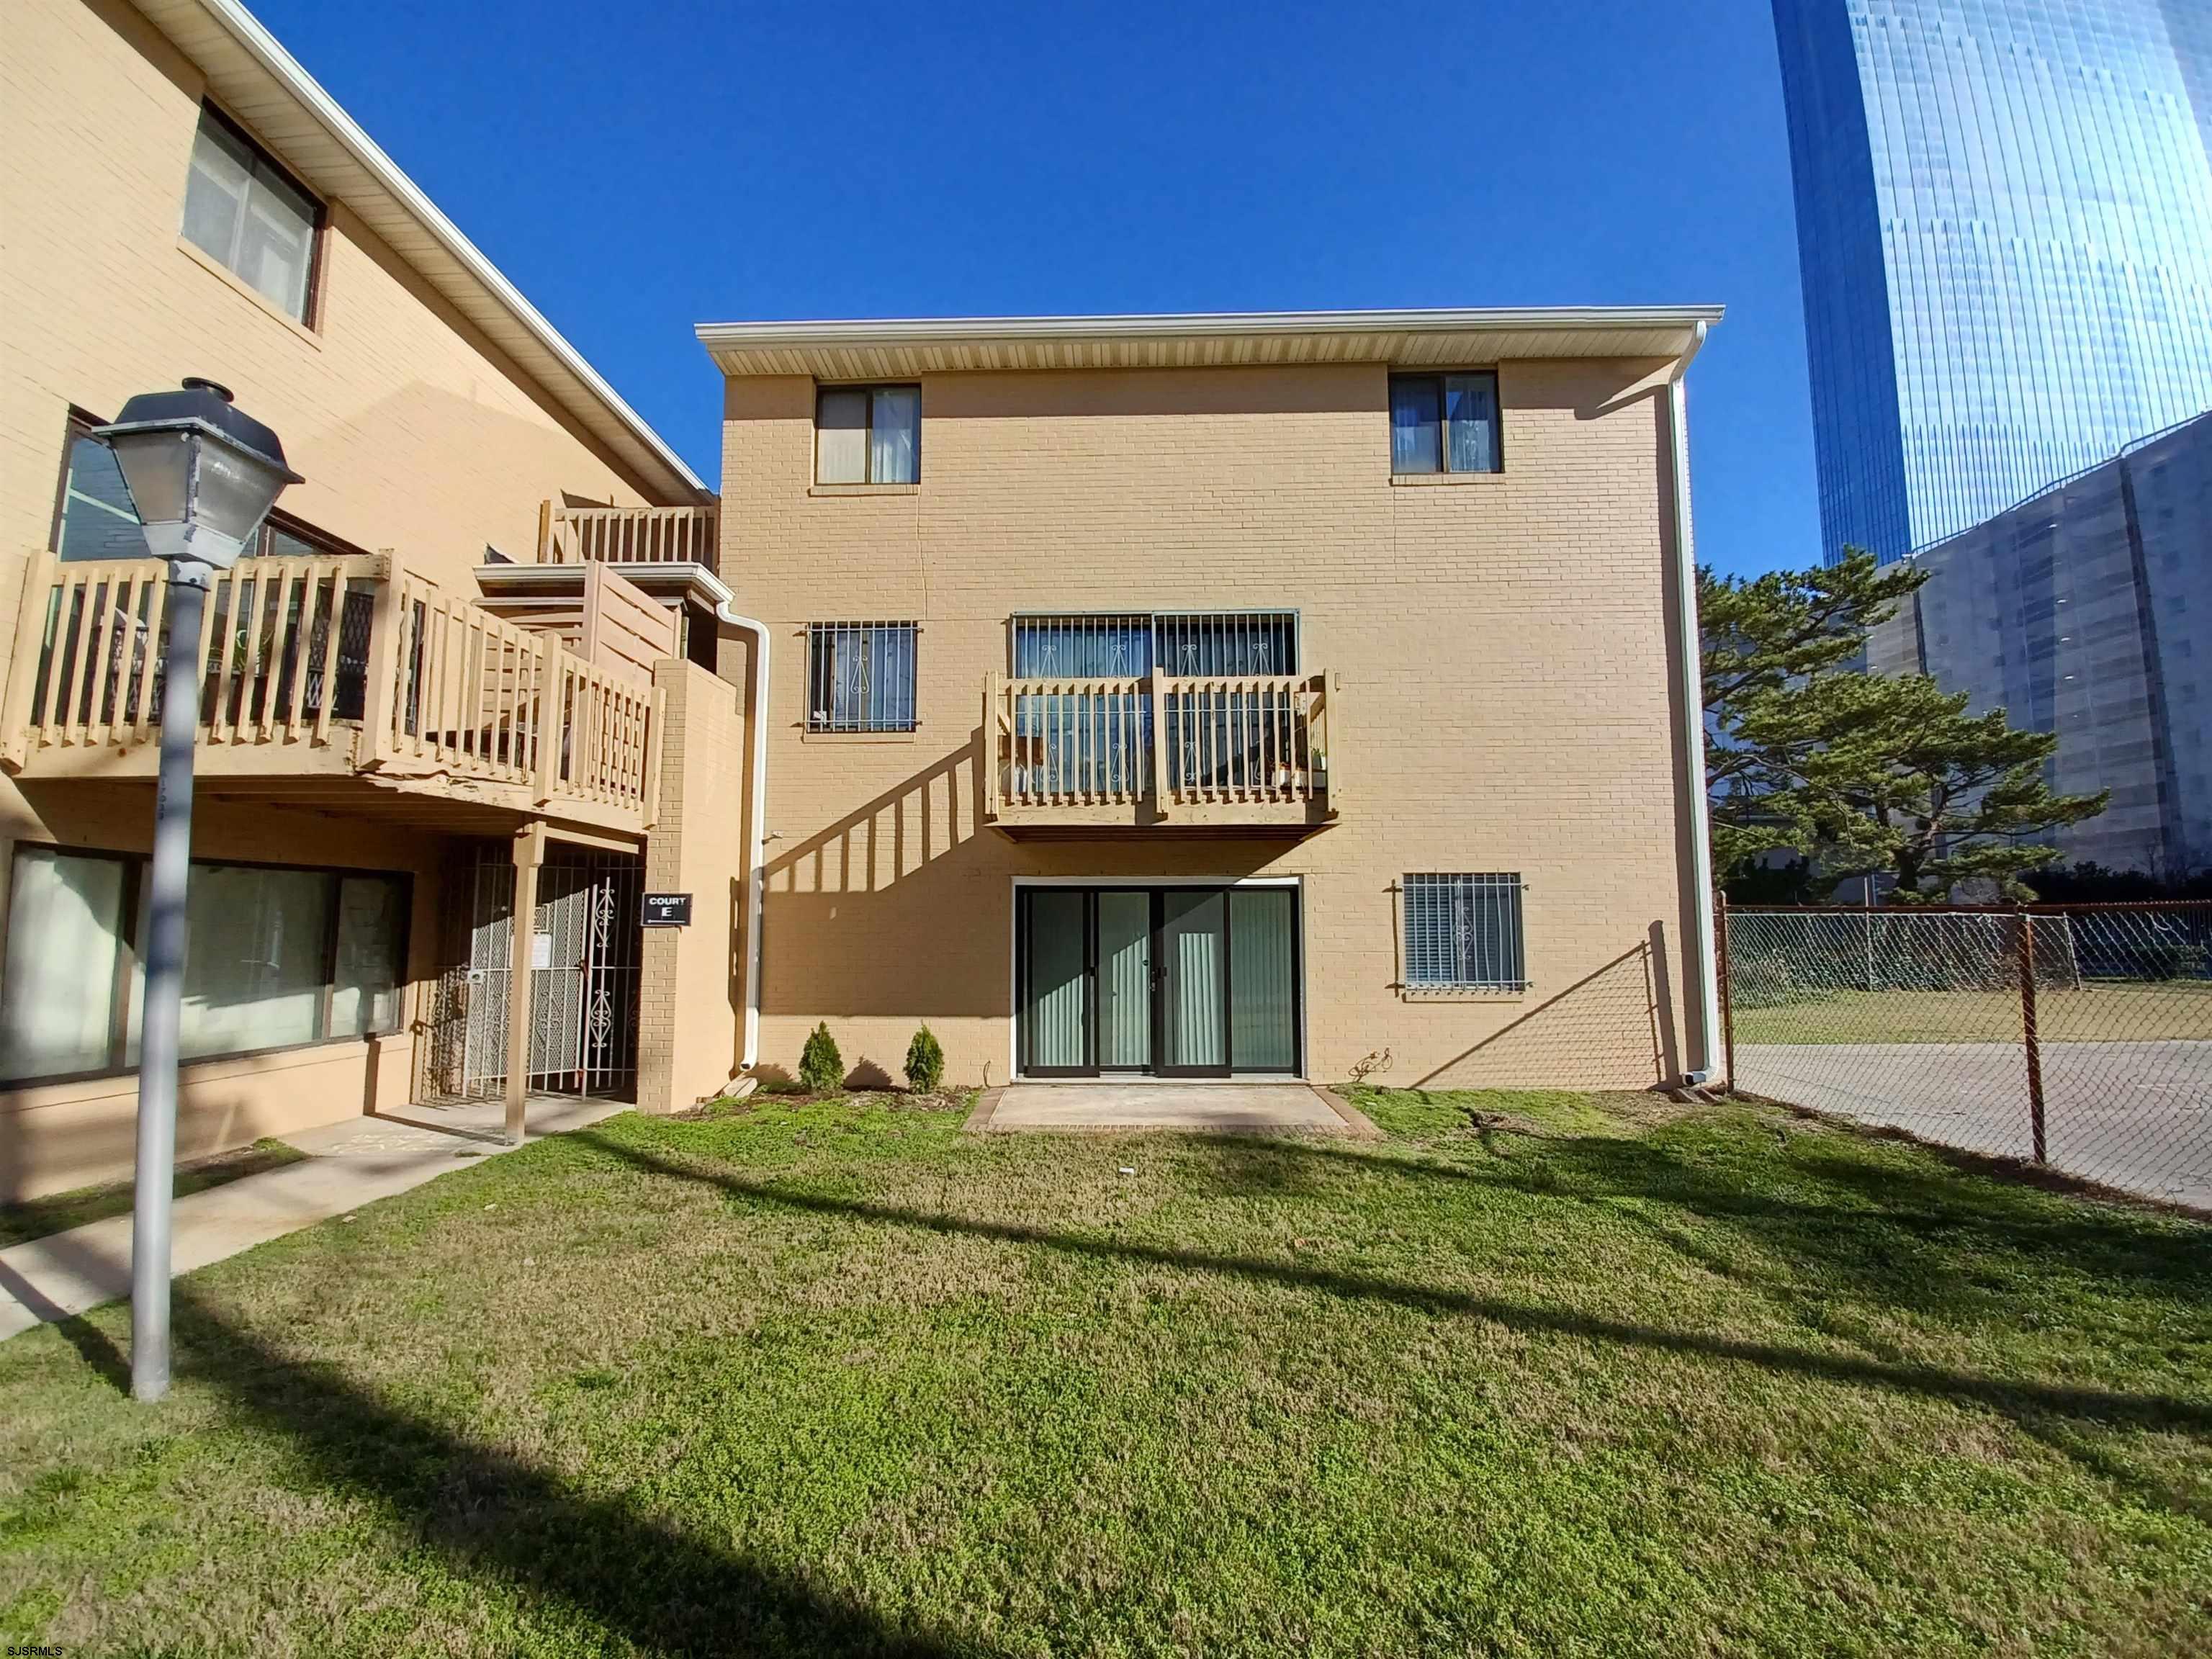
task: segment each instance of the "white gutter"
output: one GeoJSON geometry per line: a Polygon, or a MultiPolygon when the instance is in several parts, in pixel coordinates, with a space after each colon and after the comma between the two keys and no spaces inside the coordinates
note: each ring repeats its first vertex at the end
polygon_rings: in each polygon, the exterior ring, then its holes
{"type": "Polygon", "coordinates": [[[1701,639],[1689,489],[1685,375],[1709,332],[1706,321],[1697,322],[1690,343],[1671,368],[1668,377],[1674,537],[1677,556],[1675,604],[1681,647],[1680,696],[1690,807],[1694,910],[1692,934],[1696,959],[1699,1068],[1689,1070],[1689,1081],[1701,1085],[1723,1069],[1715,921],[1715,896],[1711,851],[1703,713],[1701,639]]]}
{"type": "Polygon", "coordinates": [[[765,797],[769,728],[768,723],[770,643],[769,629],[763,623],[735,612],[728,590],[714,577],[714,586],[723,589],[714,612],[719,622],[749,632],[755,637],[750,727],[753,752],[749,786],[750,798],[748,860],[746,999],[744,1020],[743,1067],[757,1065],[762,994],[763,933],[765,883],[765,797]]]}
{"type": "Polygon", "coordinates": [[[1542,331],[1685,329],[1698,333],[1722,316],[1722,307],[1693,305],[1656,307],[1504,307],[867,319],[862,319],[702,323],[694,331],[705,347],[742,346],[1093,339],[1156,339],[1231,335],[1254,337],[1460,332],[1480,330],[1542,331]]]}

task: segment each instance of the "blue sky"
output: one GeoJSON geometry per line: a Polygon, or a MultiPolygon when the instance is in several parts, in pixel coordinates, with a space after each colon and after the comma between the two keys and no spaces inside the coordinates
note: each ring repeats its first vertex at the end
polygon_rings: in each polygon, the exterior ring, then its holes
{"type": "Polygon", "coordinates": [[[690,327],[705,319],[1720,301],[1730,309],[1692,373],[1693,486],[1701,559],[1738,572],[1817,562],[1817,519],[1787,150],[1770,12],[1763,0],[1477,0],[1452,8],[1364,5],[757,5],[499,0],[334,6],[326,0],[250,0],[276,34],[711,483],[716,477],[717,381],[690,327]]]}

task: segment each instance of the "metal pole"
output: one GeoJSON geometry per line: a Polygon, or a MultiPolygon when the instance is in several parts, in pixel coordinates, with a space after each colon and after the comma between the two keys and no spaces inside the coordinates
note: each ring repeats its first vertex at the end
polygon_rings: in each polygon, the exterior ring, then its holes
{"type": "Polygon", "coordinates": [[[1725,1066],[1724,1081],[1730,1092],[1735,1089],[1735,1063],[1733,1024],[1733,991],[1731,975],[1731,939],[1727,895],[1724,890],[1716,893],[1717,980],[1722,1018],[1725,1066]]]}
{"type": "Polygon", "coordinates": [[[1865,988],[1870,994],[1876,990],[1874,933],[1874,876],[1870,873],[1863,879],[1863,900],[1865,915],[1864,927],[1865,988]]]}
{"type": "Polygon", "coordinates": [[[171,1218],[175,1152],[181,981],[185,949],[194,763],[202,670],[198,654],[210,566],[180,560],[172,565],[165,609],[161,748],[151,867],[143,1012],[131,1263],[131,1386],[134,1397],[149,1402],[165,1397],[170,1383],[171,1218]]]}
{"type": "Polygon", "coordinates": [[[2028,1079],[2033,1159],[2039,1165],[2047,1162],[2044,1084],[2038,1019],[2035,957],[2031,914],[2023,909],[2017,913],[2019,969],[2021,981],[2023,1038],[2028,1079]]]}

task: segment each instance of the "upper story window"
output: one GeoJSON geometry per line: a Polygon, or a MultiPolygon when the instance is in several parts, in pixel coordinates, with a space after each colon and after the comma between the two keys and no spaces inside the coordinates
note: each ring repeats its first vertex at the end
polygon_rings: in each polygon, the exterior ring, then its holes
{"type": "Polygon", "coordinates": [[[1390,380],[1392,468],[1393,474],[1493,473],[1503,471],[1497,378],[1493,372],[1392,376],[1390,380]]]}
{"type": "Polygon", "coordinates": [[[204,105],[193,149],[183,216],[182,235],[297,321],[309,322],[313,296],[317,242],[322,211],[318,200],[218,111],[204,105]]]}
{"type": "Polygon", "coordinates": [[[881,621],[809,623],[807,730],[820,732],[911,732],[916,728],[916,623],[881,621]]]}
{"type": "Polygon", "coordinates": [[[825,484],[881,484],[919,483],[920,387],[908,386],[824,387],[817,393],[817,483],[825,484]]]}

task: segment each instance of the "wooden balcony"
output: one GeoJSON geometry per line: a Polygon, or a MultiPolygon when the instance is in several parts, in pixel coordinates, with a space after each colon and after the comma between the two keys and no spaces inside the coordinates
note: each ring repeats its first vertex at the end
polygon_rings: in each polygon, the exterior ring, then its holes
{"type": "MultiPolygon", "coordinates": [[[[205,793],[323,805],[464,833],[498,831],[529,817],[549,817],[629,835],[649,828],[661,735],[650,677],[592,662],[568,650],[556,635],[511,623],[380,556],[246,560],[214,579],[202,620],[198,774],[205,793]]],[[[152,560],[61,563],[42,554],[27,577],[0,723],[0,763],[21,780],[143,781],[156,771],[163,674],[159,649],[168,568],[152,560]]]]}
{"type": "Polygon", "coordinates": [[[1337,687],[1330,675],[1007,678],[993,672],[984,678],[983,705],[985,818],[1014,837],[1091,836],[1124,832],[1298,836],[1328,827],[1342,803],[1337,687]]]}
{"type": "Polygon", "coordinates": [[[718,566],[719,506],[667,507],[575,507],[549,501],[541,504],[538,557],[539,563],[577,563],[596,562],[623,565],[698,564],[711,571],[718,566]]]}

